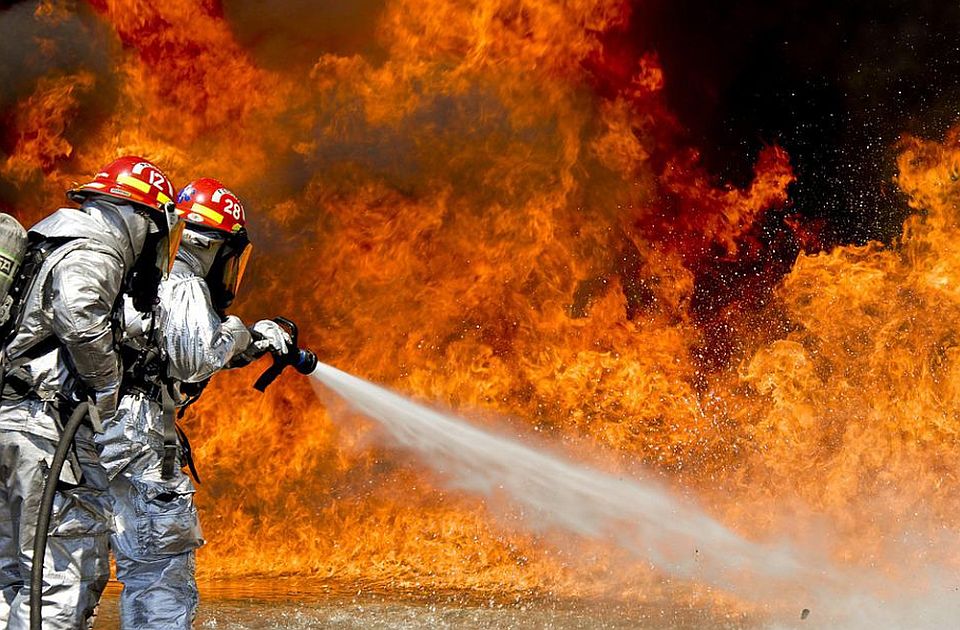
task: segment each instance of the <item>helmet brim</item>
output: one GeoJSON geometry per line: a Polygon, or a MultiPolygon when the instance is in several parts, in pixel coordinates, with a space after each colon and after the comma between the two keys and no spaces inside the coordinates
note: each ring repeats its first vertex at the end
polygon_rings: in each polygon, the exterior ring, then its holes
{"type": "Polygon", "coordinates": [[[142,206],[152,211],[163,211],[162,204],[158,205],[157,201],[128,187],[114,186],[105,185],[98,182],[91,182],[68,190],[66,194],[69,199],[80,204],[92,195],[99,195],[142,206]]]}

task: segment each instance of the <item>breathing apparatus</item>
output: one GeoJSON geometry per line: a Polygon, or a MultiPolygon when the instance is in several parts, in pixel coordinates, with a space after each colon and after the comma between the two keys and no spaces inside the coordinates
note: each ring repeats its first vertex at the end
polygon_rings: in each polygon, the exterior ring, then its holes
{"type": "Polygon", "coordinates": [[[28,234],[21,224],[12,216],[4,213],[0,213],[0,328],[6,329],[9,321],[16,316],[17,304],[20,292],[15,284],[18,278],[18,273],[27,250],[28,242],[28,234]]]}

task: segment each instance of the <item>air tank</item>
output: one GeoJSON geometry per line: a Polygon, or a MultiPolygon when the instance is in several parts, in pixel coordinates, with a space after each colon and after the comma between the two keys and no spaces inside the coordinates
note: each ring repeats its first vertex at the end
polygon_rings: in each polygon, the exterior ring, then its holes
{"type": "Polygon", "coordinates": [[[6,323],[9,317],[13,299],[9,294],[11,287],[15,280],[26,250],[28,241],[27,231],[13,216],[0,212],[0,326],[6,323]]]}

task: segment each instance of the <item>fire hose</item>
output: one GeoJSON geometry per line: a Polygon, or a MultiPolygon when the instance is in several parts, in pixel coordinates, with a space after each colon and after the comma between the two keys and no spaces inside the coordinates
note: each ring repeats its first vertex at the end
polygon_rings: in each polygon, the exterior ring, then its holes
{"type": "MultiPolygon", "coordinates": [[[[71,415],[64,427],[52,460],[43,491],[34,542],[30,586],[30,630],[42,630],[42,597],[44,560],[46,552],[48,533],[59,476],[71,449],[77,431],[89,412],[89,403],[84,402],[78,405],[71,415]]],[[[286,353],[272,352],[273,363],[255,382],[254,387],[263,393],[287,367],[292,367],[302,374],[310,374],[315,370],[318,360],[316,354],[310,350],[298,347],[299,335],[298,328],[295,323],[285,317],[277,317],[273,320],[285,329],[291,340],[286,353]]]]}
{"type": "Polygon", "coordinates": [[[30,630],[42,630],[42,600],[44,559],[46,552],[48,533],[57,487],[57,483],[64,464],[72,447],[77,430],[89,414],[89,403],[83,401],[74,410],[63,428],[62,434],[56,448],[45,483],[38,515],[38,519],[33,548],[30,587],[30,630]]]}

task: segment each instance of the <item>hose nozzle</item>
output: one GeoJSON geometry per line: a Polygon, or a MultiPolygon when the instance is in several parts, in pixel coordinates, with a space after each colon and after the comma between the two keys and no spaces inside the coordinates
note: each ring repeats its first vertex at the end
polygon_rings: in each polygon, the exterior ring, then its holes
{"type": "Polygon", "coordinates": [[[318,359],[315,353],[308,349],[297,348],[298,356],[297,362],[293,366],[299,373],[307,375],[311,374],[317,368],[318,359]]]}
{"type": "Polygon", "coordinates": [[[295,323],[285,317],[277,317],[273,320],[286,330],[290,337],[291,341],[288,351],[282,354],[272,353],[273,363],[267,370],[263,372],[254,385],[255,389],[262,392],[275,380],[286,367],[292,367],[302,374],[311,374],[315,369],[319,360],[312,350],[298,347],[298,329],[295,323]]]}

